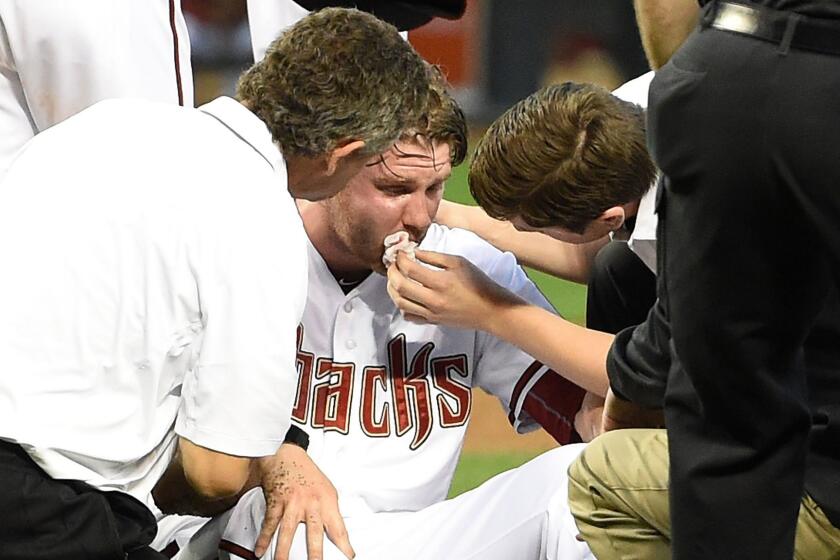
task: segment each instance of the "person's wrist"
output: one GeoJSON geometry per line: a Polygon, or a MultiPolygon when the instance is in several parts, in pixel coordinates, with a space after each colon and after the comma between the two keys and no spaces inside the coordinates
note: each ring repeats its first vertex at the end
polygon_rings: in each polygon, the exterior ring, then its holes
{"type": "Polygon", "coordinates": [[[284,438],[284,444],[288,444],[295,445],[306,451],[309,445],[309,437],[307,433],[296,425],[291,424],[284,438]]]}
{"type": "Polygon", "coordinates": [[[496,298],[490,299],[487,303],[485,310],[479,316],[479,320],[478,330],[482,330],[487,332],[498,338],[504,338],[503,333],[517,323],[516,313],[522,308],[527,306],[528,304],[513,294],[505,290],[496,298]]]}

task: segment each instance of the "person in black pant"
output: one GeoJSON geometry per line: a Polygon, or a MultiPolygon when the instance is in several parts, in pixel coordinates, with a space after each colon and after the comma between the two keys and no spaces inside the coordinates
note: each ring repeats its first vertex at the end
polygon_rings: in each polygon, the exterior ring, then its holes
{"type": "Polygon", "coordinates": [[[656,276],[631,249],[626,242],[612,241],[603,247],[596,256],[590,270],[590,277],[587,287],[586,320],[587,327],[600,331],[615,334],[622,330],[643,323],[656,299],[656,276]]]}
{"type": "MultiPolygon", "coordinates": [[[[612,490],[601,485],[607,474],[602,461],[636,435],[618,434],[598,441],[573,468],[578,493],[590,493],[589,505],[574,510],[583,534],[594,548],[599,534],[614,532],[600,550],[624,554],[643,549],[642,540],[621,536],[627,525],[597,521],[603,510],[619,511],[649,529],[669,535],[673,558],[792,558],[795,533],[797,557],[820,558],[835,554],[840,541],[840,368],[840,336],[837,329],[836,276],[840,259],[840,192],[840,162],[834,154],[840,135],[832,121],[840,111],[840,2],[776,2],[769,0],[757,3],[708,2],[702,9],[699,27],[658,72],[651,89],[648,123],[652,153],[665,178],[659,197],[659,309],[644,326],[618,334],[607,361],[611,387],[605,423],[633,425],[634,406],[665,408],[670,477],[670,520],[667,527],[657,527],[655,515],[597,502],[612,490]]],[[[644,33],[657,2],[636,2],[644,33]]]]}

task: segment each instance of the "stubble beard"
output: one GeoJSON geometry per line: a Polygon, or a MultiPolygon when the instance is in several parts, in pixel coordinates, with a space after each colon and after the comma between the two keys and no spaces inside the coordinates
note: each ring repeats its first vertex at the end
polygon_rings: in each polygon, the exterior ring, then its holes
{"type": "Polygon", "coordinates": [[[377,240],[370,221],[354,220],[349,217],[349,213],[340,209],[345,203],[337,197],[329,203],[329,212],[330,226],[334,236],[344,252],[356,258],[360,266],[384,274],[385,270],[382,258],[385,250],[381,240],[377,240]]]}

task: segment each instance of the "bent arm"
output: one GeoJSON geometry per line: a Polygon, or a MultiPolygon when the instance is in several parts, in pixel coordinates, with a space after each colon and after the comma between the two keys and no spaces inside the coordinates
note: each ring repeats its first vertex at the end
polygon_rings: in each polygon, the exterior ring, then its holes
{"type": "Polygon", "coordinates": [[[512,300],[495,306],[486,313],[488,320],[486,326],[488,332],[513,344],[550,367],[588,391],[602,397],[606,395],[608,384],[606,368],[606,358],[614,337],[610,334],[581,327],[537,306],[512,300]]]}
{"type": "Polygon", "coordinates": [[[197,445],[184,438],[179,438],[179,448],[168,468],[156,485],[152,492],[155,503],[164,513],[212,516],[220,513],[235,505],[241,495],[259,484],[259,477],[255,467],[256,462],[248,458],[238,457],[214,451],[197,445]]]}
{"type": "Polygon", "coordinates": [[[540,233],[519,231],[509,222],[494,219],[489,216],[479,207],[460,204],[448,201],[442,201],[435,218],[437,222],[452,228],[466,229],[478,235],[500,250],[513,253],[520,264],[573,282],[584,283],[588,281],[592,263],[597,252],[609,240],[607,237],[590,243],[576,245],[560,241],[540,233]]]}
{"type": "Polygon", "coordinates": [[[699,5],[697,0],[634,0],[637,21],[644,50],[651,68],[655,70],[663,66],[679,48],[697,24],[699,15],[699,5]]]}
{"type": "Polygon", "coordinates": [[[195,444],[184,438],[179,438],[179,447],[184,474],[191,487],[201,495],[211,499],[216,499],[230,497],[240,492],[248,479],[252,462],[250,458],[234,456],[212,450],[195,444]]]}
{"type": "Polygon", "coordinates": [[[520,348],[525,352],[579,386],[602,397],[607,393],[606,356],[614,335],[584,328],[568,321],[543,308],[531,304],[494,281],[464,258],[421,250],[416,250],[416,263],[400,252],[396,265],[388,268],[388,292],[394,302],[407,318],[458,327],[485,331],[520,348]],[[425,267],[422,263],[431,264],[436,270],[425,267]]]}

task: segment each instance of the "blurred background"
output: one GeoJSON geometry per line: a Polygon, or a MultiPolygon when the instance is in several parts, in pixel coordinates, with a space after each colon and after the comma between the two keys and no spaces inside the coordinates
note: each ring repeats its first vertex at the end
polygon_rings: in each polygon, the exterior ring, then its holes
{"type": "MultiPolygon", "coordinates": [[[[632,2],[625,0],[468,0],[465,15],[458,21],[436,19],[409,34],[409,40],[427,60],[441,66],[452,84],[454,95],[468,115],[473,145],[487,125],[511,105],[543,86],[564,81],[591,82],[612,89],[648,70],[635,22],[632,2]]],[[[181,0],[191,39],[196,106],[221,95],[233,95],[237,76],[253,62],[245,0],[181,0]]],[[[542,430],[525,436],[515,435],[499,402],[476,389],[467,439],[450,494],[455,495],[474,487],[495,474],[519,465],[557,444],[542,430]]],[[[585,321],[585,287],[555,279],[534,271],[527,271],[562,316],[581,324],[585,321]]],[[[466,181],[469,159],[454,172],[446,187],[446,199],[472,204],[466,181]]]]}
{"type": "MultiPolygon", "coordinates": [[[[568,80],[594,82],[610,89],[648,70],[636,28],[632,2],[623,0],[468,0],[465,15],[458,21],[436,19],[409,34],[409,40],[426,59],[443,67],[463,108],[477,124],[490,122],[509,106],[544,85],[568,80]]],[[[181,0],[190,32],[196,85],[196,103],[200,104],[220,94],[233,92],[236,76],[252,62],[245,0],[181,0]]]]}

